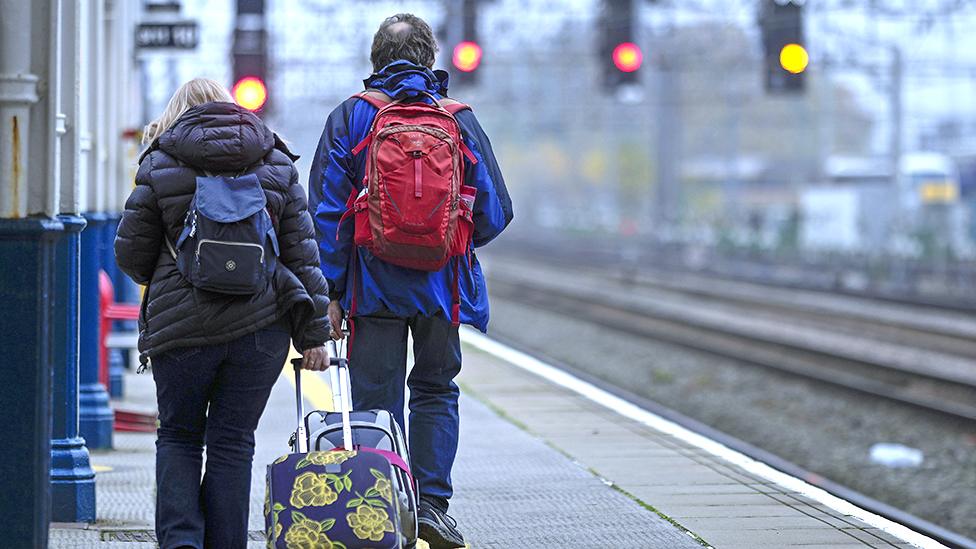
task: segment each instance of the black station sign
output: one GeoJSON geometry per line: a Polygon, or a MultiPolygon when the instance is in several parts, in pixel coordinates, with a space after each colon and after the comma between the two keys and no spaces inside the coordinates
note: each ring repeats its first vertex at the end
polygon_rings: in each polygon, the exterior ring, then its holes
{"type": "Polygon", "coordinates": [[[138,25],[136,29],[135,42],[136,47],[142,49],[195,49],[199,42],[199,29],[196,21],[183,21],[171,23],[143,23],[138,25]]]}

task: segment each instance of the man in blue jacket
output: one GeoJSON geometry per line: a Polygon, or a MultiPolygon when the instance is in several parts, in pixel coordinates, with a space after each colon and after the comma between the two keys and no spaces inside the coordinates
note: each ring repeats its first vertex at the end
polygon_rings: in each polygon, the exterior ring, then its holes
{"type": "MultiPolygon", "coordinates": [[[[378,109],[365,100],[353,97],[340,104],[329,116],[314,158],[309,181],[310,207],[314,212],[323,273],[330,283],[332,302],[328,311],[335,331],[355,298],[356,306],[350,350],[352,388],[355,409],[388,408],[404,427],[404,385],[410,387],[410,418],[409,441],[412,470],[418,481],[421,501],[419,513],[420,535],[433,549],[463,547],[464,541],[447,509],[452,492],[451,472],[458,445],[458,386],[452,381],[462,367],[458,328],[452,324],[452,266],[433,272],[408,269],[383,262],[363,248],[354,251],[353,222],[340,223],[351,193],[362,190],[368,151],[350,152],[366,137],[378,109]],[[406,379],[407,331],[413,336],[414,367],[406,379]]],[[[375,73],[364,81],[366,89],[380,90],[393,99],[429,101],[428,97],[443,98],[447,93],[447,72],[432,70],[437,47],[428,23],[410,14],[399,14],[384,21],[375,35],[370,58],[375,73]]],[[[478,162],[465,161],[465,184],[475,188],[473,247],[483,246],[499,235],[512,219],[512,204],[487,137],[470,109],[456,114],[464,141],[478,162]]],[[[486,331],[489,315],[487,292],[481,267],[473,253],[470,261],[459,261],[460,321],[486,331]]],[[[334,339],[344,336],[333,330],[334,339]]]]}

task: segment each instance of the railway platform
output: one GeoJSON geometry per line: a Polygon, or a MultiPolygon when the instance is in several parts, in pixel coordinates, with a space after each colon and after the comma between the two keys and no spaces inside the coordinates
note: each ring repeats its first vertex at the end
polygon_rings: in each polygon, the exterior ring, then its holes
{"type": "MultiPolygon", "coordinates": [[[[463,331],[465,365],[460,377],[462,429],[452,510],[472,548],[757,548],[942,547],[936,542],[821,491],[622,400],[566,372],[474,332],[463,331]]],[[[92,453],[97,475],[98,521],[93,525],[52,524],[50,547],[131,549],[153,547],[154,463],[154,433],[116,433],[115,450],[92,453]]],[[[274,390],[258,430],[251,500],[251,547],[263,547],[264,465],[286,451],[293,420],[293,380],[287,367],[274,390]]],[[[151,406],[154,400],[151,376],[129,374],[126,407],[151,406]]],[[[307,405],[318,408],[332,407],[324,376],[303,375],[307,405]]]]}

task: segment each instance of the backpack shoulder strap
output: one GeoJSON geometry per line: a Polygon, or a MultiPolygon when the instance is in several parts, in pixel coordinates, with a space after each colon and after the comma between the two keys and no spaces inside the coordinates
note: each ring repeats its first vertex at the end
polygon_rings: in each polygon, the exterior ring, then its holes
{"type": "Polygon", "coordinates": [[[389,104],[393,102],[392,98],[380,91],[375,89],[367,89],[367,90],[354,95],[352,97],[363,99],[378,109],[381,109],[389,104]]]}
{"type": "MultiPolygon", "coordinates": [[[[391,97],[379,90],[371,88],[352,96],[362,99],[366,101],[378,109],[381,109],[394,101],[391,97]]],[[[454,99],[445,97],[437,100],[437,104],[449,112],[450,114],[455,115],[459,112],[465,110],[471,110],[470,106],[454,99]]]]}
{"type": "Polygon", "coordinates": [[[470,106],[462,102],[449,98],[445,97],[438,100],[438,104],[452,115],[455,115],[459,112],[465,110],[472,110],[470,106]]]}
{"type": "MultiPolygon", "coordinates": [[[[453,116],[462,111],[467,110],[472,110],[470,106],[466,104],[450,98],[445,97],[437,100],[438,105],[453,116]]],[[[460,150],[469,161],[472,164],[477,164],[478,161],[473,153],[467,145],[462,140],[460,144],[460,150]]]]}

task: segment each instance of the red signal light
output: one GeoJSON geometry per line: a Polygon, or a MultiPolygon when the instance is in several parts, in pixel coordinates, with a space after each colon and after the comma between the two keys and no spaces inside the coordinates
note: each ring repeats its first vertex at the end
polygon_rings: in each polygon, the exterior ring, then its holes
{"type": "Polygon", "coordinates": [[[623,72],[633,72],[639,69],[642,63],[643,56],[641,50],[636,44],[629,42],[624,42],[617,45],[612,52],[612,60],[617,69],[623,72]]]}
{"type": "Polygon", "coordinates": [[[237,104],[251,111],[258,111],[263,107],[267,100],[267,89],[265,84],[260,78],[252,76],[247,76],[239,80],[234,86],[232,90],[233,97],[237,104]]]}
{"type": "Polygon", "coordinates": [[[459,70],[465,72],[472,72],[479,66],[482,55],[482,49],[476,42],[470,41],[464,41],[455,46],[452,59],[455,67],[459,70]]]}

